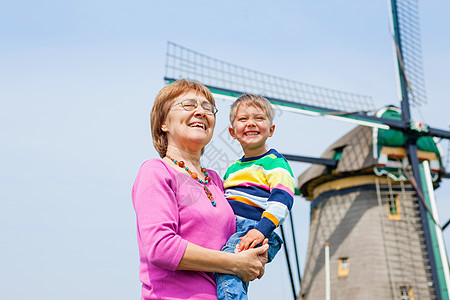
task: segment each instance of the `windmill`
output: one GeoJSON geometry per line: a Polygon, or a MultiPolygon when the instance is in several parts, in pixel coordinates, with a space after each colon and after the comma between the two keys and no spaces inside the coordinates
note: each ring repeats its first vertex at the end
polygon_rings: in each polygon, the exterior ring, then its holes
{"type": "MultiPolygon", "coordinates": [[[[389,204],[389,199],[395,195],[392,191],[401,190],[402,195],[411,194],[410,202],[417,205],[420,227],[423,233],[423,240],[418,244],[422,249],[417,256],[425,256],[423,268],[426,272],[415,277],[423,276],[428,286],[420,290],[420,296],[426,299],[448,299],[448,261],[439,251],[439,241],[435,252],[433,233],[435,224],[432,209],[425,199],[430,189],[423,177],[429,173],[427,163],[421,165],[419,161],[432,161],[435,169],[437,160],[428,158],[423,159],[417,154],[418,142],[422,137],[450,138],[450,132],[430,127],[411,121],[410,104],[419,105],[425,101],[424,87],[420,59],[419,42],[417,34],[417,3],[413,1],[391,1],[391,17],[401,96],[401,110],[389,108],[373,116],[367,113],[374,110],[369,97],[319,87],[296,82],[254,71],[218,60],[172,43],[168,44],[165,81],[169,82],[184,77],[202,82],[220,97],[233,99],[245,92],[262,94],[278,108],[309,115],[319,115],[356,123],[370,128],[356,127],[356,136],[372,137],[369,141],[375,161],[362,163],[360,169],[350,171],[370,171],[383,180],[374,181],[375,200],[383,205],[383,201],[389,204]],[[375,150],[373,136],[384,132],[401,133],[403,140],[403,146],[394,148],[403,148],[401,155],[393,150],[381,152],[382,148],[375,150]],[[387,189],[387,199],[380,193],[387,189]],[[438,267],[438,259],[442,263],[438,267]],[[407,181],[409,185],[401,184],[407,181]]],[[[314,158],[291,155],[284,155],[288,159],[323,165],[325,172],[334,173],[345,161],[338,155],[343,155],[349,142],[333,145],[331,157],[314,158]]],[[[389,254],[385,254],[386,264],[392,264],[386,270],[386,276],[391,276],[386,287],[394,300],[398,294],[405,298],[414,292],[418,296],[415,282],[405,284],[397,287],[393,273],[403,266],[395,267],[389,254]]],[[[441,178],[447,176],[439,164],[439,153],[435,153],[438,161],[438,169],[432,174],[435,186],[441,178]]],[[[320,203],[319,194],[312,202],[312,221],[316,211],[314,205],[320,203]]],[[[306,194],[318,187],[308,184],[302,191],[306,194]]],[[[309,288],[302,286],[302,292],[306,299],[314,299],[313,295],[303,292],[309,288]]],[[[314,282],[320,272],[310,275],[309,282],[314,282]]],[[[336,177],[321,178],[323,182],[340,179],[336,177]]],[[[335,230],[341,223],[336,223],[329,230],[335,230]]],[[[354,260],[350,257],[352,268],[353,273],[354,260]]],[[[348,261],[341,260],[340,264],[348,264],[348,261]]],[[[395,196],[393,203],[395,210],[395,196]]],[[[320,264],[316,269],[320,270],[320,264]]],[[[379,299],[378,295],[373,296],[379,299]]]]}

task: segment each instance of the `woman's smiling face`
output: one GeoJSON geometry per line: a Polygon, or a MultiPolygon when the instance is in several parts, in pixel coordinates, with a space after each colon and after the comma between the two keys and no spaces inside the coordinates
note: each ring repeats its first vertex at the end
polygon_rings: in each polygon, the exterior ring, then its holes
{"type": "Polygon", "coordinates": [[[202,106],[203,103],[209,103],[207,99],[204,96],[193,91],[190,91],[181,95],[173,100],[172,106],[169,111],[166,119],[161,129],[166,133],[169,145],[177,147],[181,149],[191,149],[195,151],[206,146],[212,138],[215,124],[215,115],[206,110],[202,106]],[[192,111],[186,110],[182,105],[187,102],[183,100],[195,100],[197,103],[197,108],[189,107],[192,111]]]}

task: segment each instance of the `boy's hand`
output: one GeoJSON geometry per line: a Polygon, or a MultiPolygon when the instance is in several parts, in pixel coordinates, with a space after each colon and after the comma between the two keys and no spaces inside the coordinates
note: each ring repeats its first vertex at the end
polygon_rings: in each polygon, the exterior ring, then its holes
{"type": "Polygon", "coordinates": [[[240,238],[240,242],[236,247],[238,251],[238,252],[252,248],[261,243],[265,238],[263,234],[258,230],[257,229],[253,229],[249,231],[248,232],[244,237],[240,238]]]}

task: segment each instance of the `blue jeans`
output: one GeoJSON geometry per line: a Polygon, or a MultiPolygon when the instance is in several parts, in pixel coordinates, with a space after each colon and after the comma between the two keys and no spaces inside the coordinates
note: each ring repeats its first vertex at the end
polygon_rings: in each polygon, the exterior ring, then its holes
{"type": "MultiPolygon", "coordinates": [[[[217,294],[218,300],[244,300],[248,299],[247,294],[249,282],[244,282],[239,278],[237,276],[226,274],[215,273],[215,279],[217,286],[217,294]]],[[[231,236],[224,247],[220,250],[231,253],[234,253],[236,246],[240,242],[240,238],[245,236],[248,231],[252,229],[257,225],[258,221],[247,219],[240,219],[236,221],[237,227],[236,233],[231,236]]],[[[273,231],[268,238],[269,249],[268,252],[268,262],[272,261],[277,253],[280,249],[283,242],[281,238],[273,231]]]]}

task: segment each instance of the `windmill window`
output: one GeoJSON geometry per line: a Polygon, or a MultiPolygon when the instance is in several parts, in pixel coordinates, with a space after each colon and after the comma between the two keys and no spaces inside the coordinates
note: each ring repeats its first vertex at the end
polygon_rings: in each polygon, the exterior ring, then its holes
{"type": "Polygon", "coordinates": [[[400,299],[403,300],[414,300],[414,297],[412,287],[408,286],[401,286],[400,289],[400,299]]]}
{"type": "Polygon", "coordinates": [[[349,258],[347,257],[341,257],[343,258],[339,258],[338,272],[338,276],[341,277],[343,277],[348,276],[349,270],[349,258]]]}
{"type": "Polygon", "coordinates": [[[389,214],[388,216],[390,220],[400,220],[399,203],[399,195],[395,195],[395,196],[389,198],[388,203],[389,214]]]}

